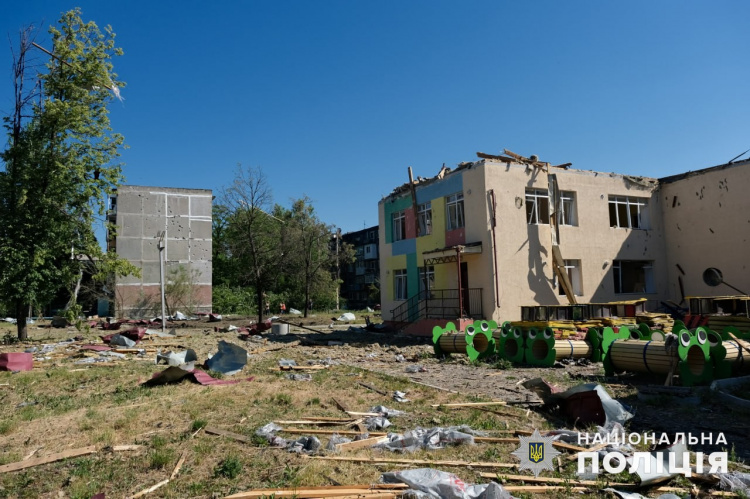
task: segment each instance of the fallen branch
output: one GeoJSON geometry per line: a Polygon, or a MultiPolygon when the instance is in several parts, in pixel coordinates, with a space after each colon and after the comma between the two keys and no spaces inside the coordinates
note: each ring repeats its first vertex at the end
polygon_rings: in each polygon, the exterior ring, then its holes
{"type": "Polygon", "coordinates": [[[0,473],[12,472],[28,468],[46,464],[62,460],[96,453],[96,446],[89,446],[82,448],[69,450],[53,454],[46,456],[8,464],[0,466],[0,473]]]}

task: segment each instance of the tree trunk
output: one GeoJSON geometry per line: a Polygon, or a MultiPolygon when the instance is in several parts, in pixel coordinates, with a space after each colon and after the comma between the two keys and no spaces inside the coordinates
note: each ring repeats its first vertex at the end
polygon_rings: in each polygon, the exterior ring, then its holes
{"type": "Polygon", "coordinates": [[[18,340],[23,341],[27,340],[27,330],[26,313],[24,304],[19,301],[16,301],[16,309],[17,331],[18,340]]]}
{"type": "Polygon", "coordinates": [[[256,295],[258,310],[258,323],[260,324],[263,320],[263,315],[265,303],[264,302],[264,291],[258,287],[256,289],[256,295]]]}

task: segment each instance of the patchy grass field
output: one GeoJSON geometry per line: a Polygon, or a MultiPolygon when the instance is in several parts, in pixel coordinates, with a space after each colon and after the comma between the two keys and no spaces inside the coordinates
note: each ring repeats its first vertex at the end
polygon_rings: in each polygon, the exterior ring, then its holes
{"type": "MultiPolygon", "coordinates": [[[[400,376],[374,372],[356,367],[354,360],[365,357],[368,344],[348,346],[353,361],[312,372],[312,381],[293,381],[277,369],[279,358],[294,359],[299,365],[331,355],[338,346],[243,342],[230,333],[213,333],[213,324],[201,323],[178,329],[178,338],[160,338],[137,345],[147,349],[145,357],[134,355],[99,366],[75,363],[94,353],[63,346],[35,365],[33,371],[17,373],[0,372],[0,465],[96,445],[94,454],[0,474],[0,497],[57,497],[88,498],[103,491],[107,497],[127,497],[170,478],[179,461],[183,462],[176,476],[148,497],[219,497],[256,488],[281,488],[376,483],[383,472],[404,469],[404,465],[321,460],[269,447],[265,440],[254,435],[257,429],[272,421],[348,417],[334,402],[334,398],[350,411],[368,412],[376,404],[406,411],[406,416],[390,418],[389,431],[401,432],[418,427],[468,425],[496,437],[511,437],[511,431],[552,428],[541,415],[517,406],[452,410],[431,407],[435,404],[490,399],[432,388],[400,376]],[[193,348],[202,362],[221,338],[242,346],[251,353],[247,367],[232,379],[254,379],[227,386],[203,386],[186,381],[173,385],[145,387],[141,384],[166,367],[154,365],[155,350],[193,348]],[[246,442],[205,432],[206,427],[247,436],[246,442]],[[411,402],[399,404],[390,398],[394,390],[405,391],[411,402]],[[133,450],[115,450],[124,445],[138,446],[133,450]],[[387,394],[381,395],[363,383],[387,394]]],[[[347,457],[363,457],[508,463],[517,462],[510,454],[519,447],[516,443],[480,443],[401,455],[366,448],[342,454],[347,457]]],[[[101,331],[79,332],[72,329],[46,329],[30,327],[30,343],[0,346],[0,352],[15,351],[80,335],[85,338],[77,343],[96,342],[101,331]]],[[[485,483],[490,479],[479,476],[490,469],[436,466],[434,467],[455,473],[467,483],[485,483]]],[[[352,430],[344,426],[316,426],[281,423],[284,428],[352,430]]],[[[554,476],[573,479],[576,462],[567,462],[554,476]]],[[[571,488],[549,492],[546,497],[570,497],[571,488]]],[[[304,435],[282,432],[280,436],[292,440],[304,435]]],[[[519,373],[507,369],[504,373],[509,380],[519,373]]],[[[324,447],[330,436],[318,435],[324,447]]],[[[429,384],[429,374],[421,378],[429,384]]],[[[502,473],[517,473],[513,468],[502,473]]]]}

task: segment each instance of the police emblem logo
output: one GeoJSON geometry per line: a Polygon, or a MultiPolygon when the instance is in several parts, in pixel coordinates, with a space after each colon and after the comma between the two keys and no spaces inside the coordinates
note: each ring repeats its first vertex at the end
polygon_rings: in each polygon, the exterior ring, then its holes
{"type": "Polygon", "coordinates": [[[541,463],[544,459],[544,442],[528,442],[529,452],[529,459],[534,463],[541,463]]]}
{"type": "Polygon", "coordinates": [[[560,454],[553,446],[554,437],[543,437],[539,434],[538,430],[534,430],[533,435],[526,437],[520,437],[520,445],[518,449],[511,453],[520,459],[519,470],[529,469],[536,477],[544,469],[552,471],[554,458],[560,454]]]}

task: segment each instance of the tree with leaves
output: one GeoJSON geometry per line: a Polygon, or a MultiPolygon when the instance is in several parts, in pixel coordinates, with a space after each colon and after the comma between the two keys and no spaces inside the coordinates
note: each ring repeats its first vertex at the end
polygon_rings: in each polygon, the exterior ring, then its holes
{"type": "Polygon", "coordinates": [[[245,167],[239,165],[232,184],[221,191],[218,202],[223,206],[224,223],[223,232],[224,255],[232,260],[231,269],[232,280],[241,286],[253,287],[259,320],[263,321],[263,315],[266,293],[274,288],[280,275],[284,253],[281,237],[281,228],[284,222],[270,213],[272,206],[272,195],[264,174],[261,168],[245,167]]]}
{"type": "Polygon", "coordinates": [[[45,306],[62,288],[71,291],[71,306],[76,306],[74,293],[79,284],[83,265],[94,265],[93,276],[102,279],[113,271],[121,275],[136,272],[132,266],[112,253],[104,253],[95,236],[93,226],[97,216],[105,216],[107,198],[123,179],[120,163],[116,163],[124,138],[111,130],[107,106],[124,85],[113,71],[112,58],[123,53],[115,44],[115,36],[110,27],[100,30],[94,22],[83,22],[79,8],[63,14],[57,25],[50,27],[51,51],[34,44],[34,30],[23,30],[14,56],[13,75],[15,103],[12,113],[3,120],[8,134],[7,145],[0,155],[3,168],[0,175],[0,291],[4,299],[12,303],[17,321],[19,339],[27,338],[26,319],[30,306],[45,306]],[[29,55],[32,50],[42,50],[50,56],[44,68],[31,68],[29,55]]]}
{"type": "Polygon", "coordinates": [[[340,264],[353,261],[353,251],[349,246],[339,243],[337,248],[331,244],[334,228],[319,219],[309,198],[305,197],[294,201],[290,210],[282,210],[286,222],[283,228],[285,244],[288,248],[285,269],[285,273],[290,277],[288,281],[297,290],[296,295],[300,297],[304,308],[304,317],[308,316],[310,301],[314,294],[322,294],[334,290],[337,283],[330,270],[335,267],[338,258],[340,264]]]}

